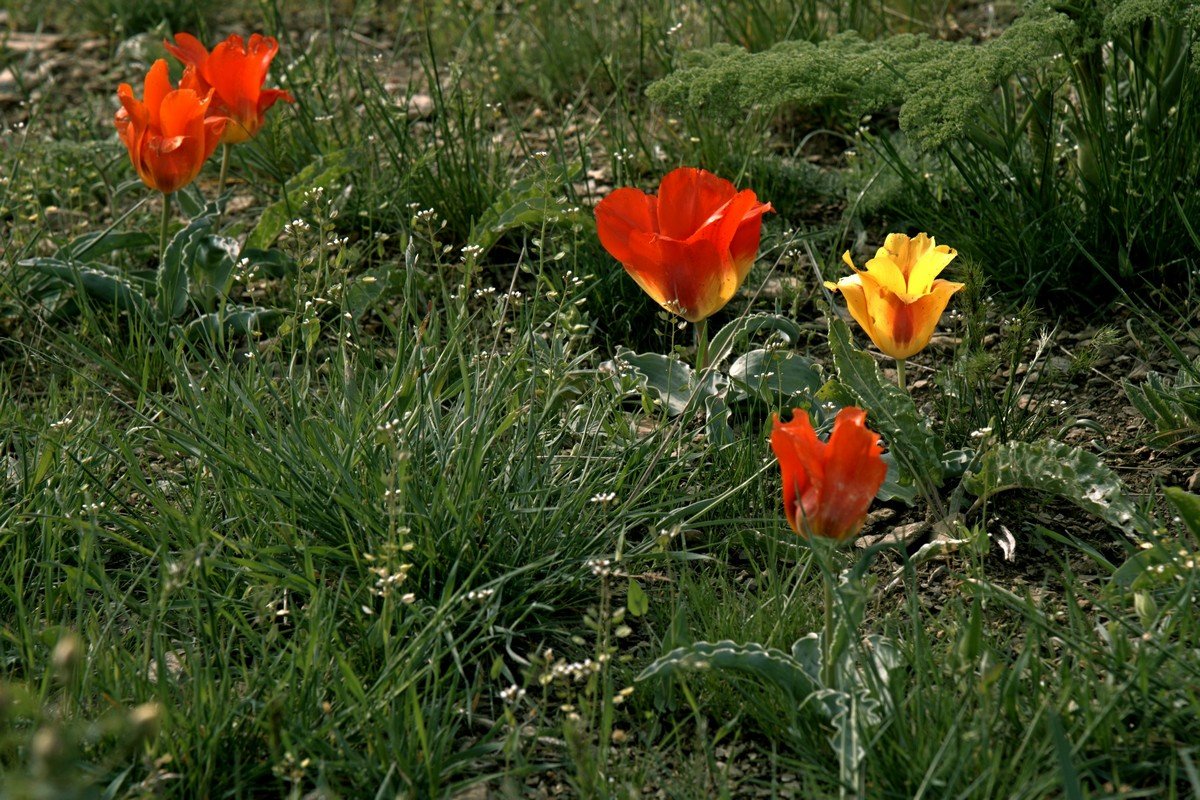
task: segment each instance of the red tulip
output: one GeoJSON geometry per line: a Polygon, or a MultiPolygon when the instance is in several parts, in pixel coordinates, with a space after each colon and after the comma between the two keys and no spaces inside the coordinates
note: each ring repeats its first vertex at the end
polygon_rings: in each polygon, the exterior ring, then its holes
{"type": "Polygon", "coordinates": [[[781,423],[777,414],[773,419],[771,445],[780,465],[783,481],[783,499],[788,522],[795,531],[804,536],[817,536],[844,541],[856,535],[864,524],[868,509],[885,478],[887,470],[879,443],[879,435],[865,427],[866,412],[859,408],[845,407],[836,416],[833,432],[826,444],[819,440],[805,412],[796,408],[791,422],[781,423]]]}
{"type": "Polygon", "coordinates": [[[151,188],[169,194],[189,184],[216,148],[226,124],[226,118],[209,114],[211,93],[198,93],[190,76],[186,73],[180,88],[173,89],[169,78],[167,62],[161,59],[154,63],[145,79],[143,100],[135,98],[130,84],[120,84],[117,95],[123,107],[116,113],[115,124],[134,166],[144,183],[151,188]]]}
{"type": "Polygon", "coordinates": [[[184,64],[193,68],[201,86],[214,90],[214,104],[231,119],[222,138],[222,143],[234,144],[246,141],[254,136],[264,123],[266,111],[278,101],[295,102],[288,91],[277,89],[263,89],[271,62],[279,50],[276,38],[253,34],[247,43],[239,35],[232,35],[215,46],[210,54],[199,40],[187,33],[177,33],[174,42],[164,41],[165,47],[184,64]]]}
{"type": "Polygon", "coordinates": [[[705,319],[723,307],[731,299],[753,265],[759,245],[763,213],[773,210],[769,203],[759,203],[753,190],[736,190],[732,183],[701,169],[680,167],[663,177],[657,197],[633,188],[619,188],[603,199],[595,209],[598,235],[603,246],[650,296],[665,309],[695,323],[705,319]]]}

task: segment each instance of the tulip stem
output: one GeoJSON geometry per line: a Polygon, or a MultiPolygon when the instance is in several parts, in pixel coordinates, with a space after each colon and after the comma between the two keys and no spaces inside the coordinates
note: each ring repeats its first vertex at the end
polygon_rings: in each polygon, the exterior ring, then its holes
{"type": "Polygon", "coordinates": [[[906,391],[906,359],[896,359],[897,382],[900,389],[906,391]]]}
{"type": "Polygon", "coordinates": [[[708,326],[707,319],[702,319],[695,323],[695,331],[697,352],[696,361],[696,372],[702,371],[707,367],[708,353],[708,326]]]}
{"type": "Polygon", "coordinates": [[[164,193],[163,196],[159,243],[160,265],[165,261],[165,253],[167,246],[170,217],[171,193],[164,193]]]}
{"type": "Polygon", "coordinates": [[[217,195],[217,204],[218,210],[215,228],[219,229],[222,220],[224,207],[221,203],[221,199],[224,193],[229,165],[231,148],[230,144],[226,143],[222,145],[222,156],[218,182],[217,195]]]}

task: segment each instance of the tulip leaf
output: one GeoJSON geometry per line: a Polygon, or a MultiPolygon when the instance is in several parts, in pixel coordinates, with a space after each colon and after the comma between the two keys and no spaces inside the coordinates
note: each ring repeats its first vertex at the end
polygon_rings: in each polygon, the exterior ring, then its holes
{"type": "Polygon", "coordinates": [[[1189,532],[1196,537],[1200,537],[1200,495],[1189,493],[1178,487],[1167,487],[1164,491],[1165,496],[1174,508],[1189,532]]]}
{"type": "Polygon", "coordinates": [[[582,165],[577,162],[553,173],[541,173],[516,181],[496,199],[474,224],[468,238],[471,244],[481,248],[480,257],[492,248],[505,233],[520,228],[538,228],[569,213],[566,201],[560,200],[563,185],[582,177],[582,165]]]}
{"type": "Polygon", "coordinates": [[[264,209],[256,225],[247,236],[244,246],[249,249],[266,249],[272,244],[287,224],[299,214],[303,194],[314,189],[331,185],[351,172],[356,164],[350,149],[341,149],[320,157],[305,167],[285,184],[282,198],[264,209]]]}
{"type": "Polygon", "coordinates": [[[712,337],[708,353],[709,363],[714,366],[720,365],[732,352],[734,347],[739,339],[747,338],[762,331],[773,331],[781,335],[786,344],[792,344],[798,340],[802,332],[801,328],[794,321],[778,315],[761,313],[738,317],[727,324],[712,337]]]}
{"type": "Polygon", "coordinates": [[[664,355],[652,353],[638,354],[619,347],[614,360],[615,364],[623,373],[632,375],[642,390],[661,403],[672,417],[681,414],[689,407],[698,389],[693,369],[677,359],[664,355]]]}
{"type": "Polygon", "coordinates": [[[963,484],[966,490],[983,499],[1009,489],[1030,489],[1058,496],[1097,516],[1128,535],[1152,535],[1156,525],[1126,494],[1119,477],[1094,454],[1061,442],[1050,439],[1037,442],[1010,442],[990,449],[964,477],[963,484]]]}
{"type": "Polygon", "coordinates": [[[203,315],[188,324],[184,329],[184,338],[190,342],[206,341],[212,344],[221,345],[230,335],[255,336],[274,328],[283,317],[283,312],[276,309],[254,308],[237,308],[203,315]]]}
{"type": "Polygon", "coordinates": [[[882,457],[887,466],[887,472],[884,481],[876,495],[876,499],[885,502],[898,499],[911,507],[917,495],[917,489],[910,476],[904,475],[896,462],[892,453],[884,453],[882,457]]]}
{"type": "Polygon", "coordinates": [[[194,252],[195,243],[208,234],[213,224],[213,217],[203,216],[193,220],[173,236],[162,256],[158,272],[156,302],[160,317],[165,320],[175,319],[181,315],[186,308],[190,284],[190,262],[194,252]]]}
{"type": "Polygon", "coordinates": [[[203,308],[212,308],[229,293],[233,278],[233,274],[238,258],[238,244],[235,239],[208,234],[196,238],[190,242],[184,255],[188,268],[192,299],[203,308]]]}
{"type": "Polygon", "coordinates": [[[934,486],[940,486],[943,480],[942,447],[927,418],[919,413],[910,395],[884,378],[870,354],[854,347],[849,329],[846,323],[831,313],[829,317],[829,341],[839,381],[868,413],[868,425],[880,432],[900,465],[921,484],[923,480],[930,480],[934,486]]]}
{"type": "Polygon", "coordinates": [[[682,672],[696,672],[717,669],[733,670],[772,682],[786,693],[797,704],[801,703],[817,689],[816,677],[809,674],[804,665],[785,652],[756,643],[740,644],[727,640],[715,642],[699,642],[674,649],[653,662],[640,673],[636,680],[641,681],[682,672]]]}
{"type": "Polygon", "coordinates": [[[264,249],[243,247],[240,251],[239,255],[244,264],[246,270],[251,271],[261,276],[271,278],[281,278],[294,273],[296,269],[296,262],[284,252],[276,248],[264,249]]]}
{"type": "Polygon", "coordinates": [[[729,368],[729,377],[748,392],[774,407],[790,407],[798,403],[809,409],[814,402],[815,396],[824,382],[819,370],[811,361],[787,350],[755,349],[737,358],[729,368]]]}
{"type": "Polygon", "coordinates": [[[42,274],[59,280],[76,288],[99,302],[115,307],[118,311],[149,316],[150,305],[145,296],[126,278],[105,270],[99,264],[77,264],[50,258],[37,258],[20,262],[22,266],[29,267],[42,274]]]}
{"type": "MultiPolygon", "coordinates": [[[[1170,585],[1181,579],[1190,579],[1191,568],[1187,566],[1187,561],[1193,557],[1185,550],[1181,554],[1177,544],[1155,537],[1149,546],[1136,552],[1114,571],[1111,580],[1115,586],[1128,590],[1142,590],[1170,585]]],[[[1184,525],[1193,536],[1200,536],[1200,496],[1189,493],[1178,487],[1166,487],[1164,495],[1184,525]]]]}
{"type": "Polygon", "coordinates": [[[722,445],[732,444],[735,440],[734,433],[729,421],[731,411],[722,394],[707,394],[704,398],[706,421],[706,431],[710,442],[722,445]]]}
{"type": "Polygon", "coordinates": [[[155,237],[142,232],[128,232],[105,230],[80,235],[58,250],[56,258],[66,261],[77,261],[88,255],[92,260],[116,251],[139,249],[151,246],[155,243],[155,237]]]}

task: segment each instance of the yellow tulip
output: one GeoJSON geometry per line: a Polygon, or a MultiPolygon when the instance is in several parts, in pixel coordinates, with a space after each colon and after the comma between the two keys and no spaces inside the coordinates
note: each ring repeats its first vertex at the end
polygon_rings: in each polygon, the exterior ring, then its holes
{"type": "Polygon", "coordinates": [[[829,290],[840,291],[845,298],[850,314],[882,352],[900,361],[911,357],[927,345],[940,318],[953,294],[965,285],[937,278],[958,252],[945,245],[937,245],[932,237],[921,233],[910,239],[906,234],[888,234],[884,244],[861,272],[855,265],[848,250],[842,258],[855,273],[835,283],[825,282],[829,290]]]}

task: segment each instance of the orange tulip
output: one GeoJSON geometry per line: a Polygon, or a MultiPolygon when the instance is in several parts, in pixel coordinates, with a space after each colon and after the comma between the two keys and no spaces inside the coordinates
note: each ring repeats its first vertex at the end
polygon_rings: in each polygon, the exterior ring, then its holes
{"type": "Polygon", "coordinates": [[[143,100],[135,98],[130,84],[121,84],[118,89],[118,97],[123,107],[116,112],[115,124],[134,166],[144,183],[151,188],[169,194],[189,184],[198,174],[203,164],[215,150],[226,124],[226,118],[209,114],[211,93],[203,94],[197,92],[190,77],[186,74],[180,88],[173,89],[169,78],[167,62],[161,59],[154,63],[145,79],[143,100]]]}
{"type": "Polygon", "coordinates": [[[835,283],[825,282],[829,289],[841,292],[846,299],[849,312],[882,352],[898,360],[904,360],[922,350],[928,343],[939,320],[953,294],[965,285],[936,278],[957,254],[955,250],[944,245],[937,245],[932,237],[921,233],[910,239],[906,234],[889,234],[883,246],[860,272],[854,264],[848,250],[842,258],[855,273],[835,283]]]}
{"type": "Polygon", "coordinates": [[[651,297],[665,309],[695,323],[705,319],[723,307],[731,299],[753,265],[759,245],[763,213],[773,210],[769,203],[759,203],[753,190],[736,190],[732,183],[699,168],[677,168],[662,179],[657,197],[633,188],[619,188],[600,201],[595,210],[598,234],[604,247],[651,297]]]}
{"type": "Polygon", "coordinates": [[[232,35],[215,46],[210,54],[199,40],[187,33],[177,33],[174,42],[164,41],[165,47],[184,64],[193,68],[197,79],[203,87],[214,89],[214,104],[231,119],[222,138],[224,144],[242,143],[253,137],[264,123],[266,111],[278,101],[295,102],[288,91],[277,89],[263,89],[271,62],[279,50],[276,38],[253,34],[247,43],[239,35],[232,35]]]}
{"type": "Polygon", "coordinates": [[[819,441],[805,411],[794,409],[792,422],[783,423],[774,415],[770,442],[782,472],[785,513],[792,528],[801,535],[830,538],[842,542],[856,535],[864,524],[868,509],[885,478],[887,470],[879,443],[879,435],[865,427],[866,412],[856,407],[845,407],[838,413],[828,444],[819,441]]]}

